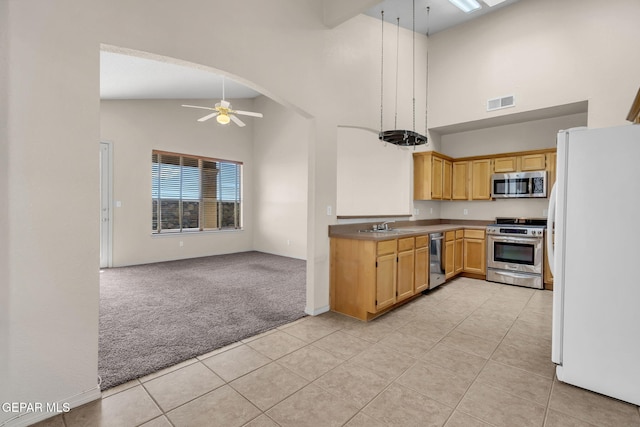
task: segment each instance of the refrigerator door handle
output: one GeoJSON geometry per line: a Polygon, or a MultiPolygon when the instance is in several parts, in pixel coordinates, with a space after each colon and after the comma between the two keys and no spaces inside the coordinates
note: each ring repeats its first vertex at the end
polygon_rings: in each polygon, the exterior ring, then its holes
{"type": "Polygon", "coordinates": [[[551,274],[553,275],[555,273],[554,256],[554,225],[556,206],[556,185],[554,182],[550,195],[549,199],[549,203],[547,215],[547,233],[546,246],[548,262],[551,274]]]}

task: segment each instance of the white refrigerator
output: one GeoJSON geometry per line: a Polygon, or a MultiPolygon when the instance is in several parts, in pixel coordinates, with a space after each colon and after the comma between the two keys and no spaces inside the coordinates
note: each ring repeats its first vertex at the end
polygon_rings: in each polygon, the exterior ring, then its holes
{"type": "Polygon", "coordinates": [[[571,384],[640,406],[640,231],[640,124],[611,128],[595,129],[577,128],[559,132],[557,142],[557,180],[550,196],[547,233],[551,234],[555,221],[555,249],[551,246],[552,239],[547,239],[547,249],[554,279],[553,308],[552,359],[557,364],[556,375],[560,381],[571,384]]]}

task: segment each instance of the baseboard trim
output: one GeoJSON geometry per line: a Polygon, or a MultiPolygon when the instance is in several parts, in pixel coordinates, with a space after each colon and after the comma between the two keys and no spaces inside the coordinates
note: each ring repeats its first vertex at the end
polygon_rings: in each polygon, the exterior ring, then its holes
{"type": "Polygon", "coordinates": [[[330,308],[327,304],[327,306],[321,307],[317,309],[314,310],[307,307],[304,309],[305,313],[309,315],[314,316],[327,312],[331,309],[330,308]]]}
{"type": "MultiPolygon", "coordinates": [[[[102,395],[99,384],[91,389],[70,397],[53,403],[62,410],[67,404],[70,410],[96,400],[101,399],[102,395]]],[[[64,412],[52,412],[44,411],[42,412],[31,412],[22,414],[15,417],[4,422],[0,423],[0,427],[25,427],[55,416],[64,412]]],[[[45,403],[42,404],[46,407],[45,403]]]]}

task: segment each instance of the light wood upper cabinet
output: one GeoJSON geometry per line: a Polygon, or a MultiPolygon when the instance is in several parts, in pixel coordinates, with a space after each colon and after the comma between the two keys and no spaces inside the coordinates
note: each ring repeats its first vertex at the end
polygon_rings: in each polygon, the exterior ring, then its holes
{"type": "Polygon", "coordinates": [[[450,200],[452,197],[452,162],[448,160],[443,160],[442,181],[443,181],[442,188],[442,200],[450,200]]]}
{"type": "MultiPolygon", "coordinates": [[[[556,153],[553,149],[545,149],[532,151],[498,154],[487,157],[472,157],[453,159],[434,151],[413,153],[414,167],[414,200],[491,200],[491,174],[496,173],[507,173],[523,171],[531,171],[555,169],[555,160],[551,160],[549,156],[556,153]]],[[[556,180],[550,176],[548,180],[552,182],[556,180]]]]}
{"type": "Polygon", "coordinates": [[[431,199],[442,199],[443,193],[443,159],[434,155],[432,158],[432,172],[431,199]]]}
{"type": "Polygon", "coordinates": [[[444,156],[434,152],[422,152],[413,154],[414,166],[414,200],[438,200],[451,198],[451,168],[452,164],[450,160],[444,156]]]}
{"type": "Polygon", "coordinates": [[[515,156],[511,156],[509,157],[501,157],[494,159],[494,173],[506,173],[513,172],[517,171],[518,165],[517,159],[519,159],[515,156]]]}
{"type": "Polygon", "coordinates": [[[537,153],[533,154],[530,154],[519,156],[494,157],[494,173],[507,173],[525,171],[536,171],[545,169],[546,162],[545,153],[537,153]]]}
{"type": "Polygon", "coordinates": [[[475,160],[471,162],[471,200],[489,200],[491,197],[491,173],[492,169],[491,164],[491,159],[484,159],[480,160],[475,160]]]}
{"type": "Polygon", "coordinates": [[[524,155],[519,157],[519,171],[534,171],[545,170],[546,164],[546,157],[544,153],[539,154],[524,155]]]}
{"type": "Polygon", "coordinates": [[[457,161],[452,163],[452,200],[465,200],[469,199],[468,183],[469,179],[469,163],[465,161],[457,162],[457,161]]]}
{"type": "Polygon", "coordinates": [[[556,181],[557,153],[553,152],[554,153],[547,153],[546,157],[547,183],[547,195],[549,196],[552,188],[556,181]]]}

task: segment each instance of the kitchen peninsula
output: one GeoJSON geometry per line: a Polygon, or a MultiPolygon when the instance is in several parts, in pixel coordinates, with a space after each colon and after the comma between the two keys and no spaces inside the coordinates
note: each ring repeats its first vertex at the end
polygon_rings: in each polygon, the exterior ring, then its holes
{"type": "Polygon", "coordinates": [[[329,235],[331,242],[330,279],[330,305],[332,310],[366,321],[370,320],[420,295],[422,291],[429,289],[429,235],[433,233],[444,233],[441,261],[447,280],[459,275],[483,279],[486,277],[486,253],[485,230],[490,221],[439,220],[402,221],[393,223],[393,229],[373,231],[374,223],[345,224],[329,226],[329,235]]]}

